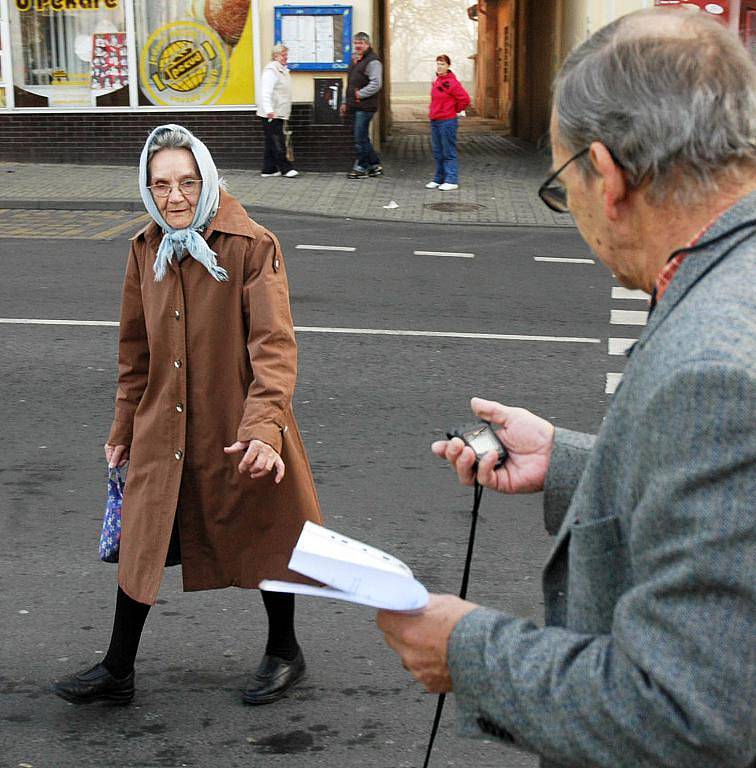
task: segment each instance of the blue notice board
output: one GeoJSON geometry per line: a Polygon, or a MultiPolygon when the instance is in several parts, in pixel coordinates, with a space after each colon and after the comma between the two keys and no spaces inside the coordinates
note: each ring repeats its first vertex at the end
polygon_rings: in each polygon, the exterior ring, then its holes
{"type": "Polygon", "coordinates": [[[274,7],[275,16],[274,33],[276,44],[283,43],[289,50],[288,68],[292,70],[331,71],[346,71],[350,63],[352,50],[352,6],[335,5],[309,6],[284,5],[274,7]]]}

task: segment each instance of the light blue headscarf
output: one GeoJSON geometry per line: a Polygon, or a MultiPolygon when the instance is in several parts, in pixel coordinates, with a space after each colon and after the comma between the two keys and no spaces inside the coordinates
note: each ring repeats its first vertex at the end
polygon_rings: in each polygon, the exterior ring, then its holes
{"type": "Polygon", "coordinates": [[[174,256],[180,261],[185,250],[195,259],[204,265],[210,274],[218,281],[225,281],[229,279],[228,272],[217,264],[216,255],[209,247],[200,233],[215,215],[218,209],[220,191],[217,169],[207,147],[184,127],[174,124],[165,124],[154,129],[148,138],[141,153],[139,169],[139,184],[141,197],[148,212],[164,233],[154,264],[155,281],[162,280],[174,256]],[[148,151],[156,136],[164,131],[178,131],[185,135],[192,143],[190,148],[198,167],[203,182],[201,192],[192,222],[188,228],[174,230],[162,217],[148,187],[148,151]]]}

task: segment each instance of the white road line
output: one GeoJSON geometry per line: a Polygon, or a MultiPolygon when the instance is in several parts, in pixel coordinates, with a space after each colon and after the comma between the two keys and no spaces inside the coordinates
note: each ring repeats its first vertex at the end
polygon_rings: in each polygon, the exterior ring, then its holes
{"type": "Polygon", "coordinates": [[[585,337],[571,337],[528,335],[460,332],[423,331],[403,330],[344,328],[312,327],[294,327],[299,332],[329,333],[350,334],[398,336],[431,337],[491,340],[524,341],[581,343],[591,344],[600,343],[601,339],[585,337]]]}
{"type": "Polygon", "coordinates": [[[636,339],[628,338],[608,338],[608,355],[625,355],[626,351],[636,342],[636,339]]]}
{"type": "MultiPolygon", "coordinates": [[[[475,339],[490,340],[552,342],[594,344],[600,343],[602,339],[586,337],[570,337],[531,335],[460,332],[425,331],[379,329],[295,326],[294,330],[299,333],[319,333],[365,335],[444,338],[475,339]]],[[[118,322],[112,321],[88,321],[66,320],[0,318],[0,324],[52,325],[118,327],[118,322]]]]}
{"type": "Polygon", "coordinates": [[[47,325],[79,326],[118,327],[119,322],[115,321],[99,321],[77,320],[32,319],[22,319],[0,318],[0,324],[47,325]]]}
{"type": "Polygon", "coordinates": [[[355,247],[338,246],[303,244],[296,245],[296,249],[303,250],[333,251],[338,252],[352,252],[357,251],[355,247]]]}
{"type": "Polygon", "coordinates": [[[634,325],[643,326],[647,323],[648,312],[639,310],[622,310],[612,309],[610,315],[610,323],[614,325],[634,325]]]}
{"type": "Polygon", "coordinates": [[[443,256],[461,258],[474,258],[474,253],[458,252],[451,252],[429,251],[414,251],[412,255],[421,256],[443,256]]]}
{"type": "Polygon", "coordinates": [[[622,377],[622,373],[607,373],[606,377],[605,394],[613,394],[616,390],[620,382],[622,377]]]}
{"type": "Polygon", "coordinates": [[[631,299],[644,300],[648,301],[650,298],[649,294],[641,290],[633,290],[622,287],[613,287],[611,294],[612,299],[631,299]]]}
{"type": "Polygon", "coordinates": [[[595,260],[582,258],[571,258],[549,257],[533,257],[535,261],[542,262],[572,263],[585,264],[595,264],[595,260]]]}

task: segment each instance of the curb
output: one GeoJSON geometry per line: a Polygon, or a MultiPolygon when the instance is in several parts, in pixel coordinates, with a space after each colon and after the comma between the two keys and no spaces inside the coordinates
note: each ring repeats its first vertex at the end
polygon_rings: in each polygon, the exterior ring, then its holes
{"type": "MultiPolygon", "coordinates": [[[[295,214],[320,218],[347,220],[370,221],[385,224],[415,224],[437,226],[459,226],[545,229],[553,229],[558,230],[575,228],[574,222],[569,224],[548,224],[505,222],[450,221],[431,222],[413,219],[414,220],[401,219],[393,220],[368,216],[346,216],[345,214],[314,212],[295,209],[275,208],[270,206],[245,203],[243,206],[248,214],[295,214]]],[[[6,200],[0,199],[0,209],[27,210],[102,211],[120,211],[144,213],[144,207],[141,200],[113,200],[107,201],[85,200],[24,200],[20,199],[6,200]]]]}

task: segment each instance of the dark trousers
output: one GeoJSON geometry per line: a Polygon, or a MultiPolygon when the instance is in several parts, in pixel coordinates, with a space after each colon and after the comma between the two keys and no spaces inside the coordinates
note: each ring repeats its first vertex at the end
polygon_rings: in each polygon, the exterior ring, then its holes
{"type": "Polygon", "coordinates": [[[458,119],[455,117],[450,119],[431,121],[431,133],[433,154],[436,166],[434,181],[439,184],[444,183],[458,183],[458,167],[456,143],[457,137],[458,119]]]}
{"type": "Polygon", "coordinates": [[[284,131],[284,122],[281,118],[269,119],[262,116],[260,119],[264,134],[264,149],[262,173],[273,173],[279,170],[283,175],[294,167],[286,158],[286,153],[284,131]]]}
{"type": "Polygon", "coordinates": [[[370,123],[376,112],[371,112],[359,110],[354,110],[353,115],[354,122],[353,130],[357,159],[354,168],[355,170],[366,171],[375,166],[380,164],[380,160],[373,147],[369,135],[369,129],[370,123]]]}

